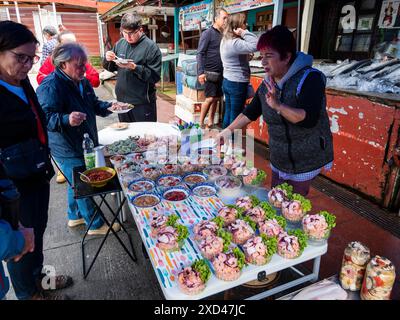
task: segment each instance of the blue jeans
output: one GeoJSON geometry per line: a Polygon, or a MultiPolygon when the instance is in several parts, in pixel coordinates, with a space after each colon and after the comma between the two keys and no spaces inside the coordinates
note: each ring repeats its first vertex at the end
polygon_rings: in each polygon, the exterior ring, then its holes
{"type": "Polygon", "coordinates": [[[7,266],[10,276],[11,281],[15,291],[16,297],[21,300],[29,299],[38,292],[37,281],[40,281],[44,258],[43,253],[43,236],[47,225],[50,188],[49,182],[43,179],[24,185],[16,185],[20,194],[20,215],[19,219],[22,225],[34,229],[34,252],[25,254],[17,263],[12,260],[8,261],[7,266]]]}
{"type": "MultiPolygon", "coordinates": [[[[68,195],[67,193],[68,201],[68,220],[77,220],[83,217],[85,221],[86,225],[89,225],[91,219],[96,212],[96,209],[91,199],[87,198],[79,199],[74,199],[74,193],[72,187],[68,184],[68,195]]],[[[85,165],[83,158],[64,158],[54,157],[55,160],[63,172],[68,181],[72,183],[72,173],[74,167],[83,166],[85,165]]],[[[90,229],[97,229],[105,223],[99,214],[95,219],[90,229]]]]}
{"type": "Polygon", "coordinates": [[[248,82],[233,82],[228,80],[224,78],[223,81],[223,90],[225,97],[225,110],[223,122],[223,129],[229,126],[243,110],[246,102],[248,82]]]}

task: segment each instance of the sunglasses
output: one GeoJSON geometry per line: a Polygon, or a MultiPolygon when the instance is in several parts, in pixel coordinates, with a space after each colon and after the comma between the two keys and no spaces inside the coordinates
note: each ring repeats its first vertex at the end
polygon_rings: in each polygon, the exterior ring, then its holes
{"type": "Polygon", "coordinates": [[[24,54],[20,54],[15,52],[11,50],[9,51],[14,54],[17,58],[18,63],[25,64],[26,64],[29,62],[33,63],[31,64],[36,64],[40,59],[41,58],[37,55],[31,56],[24,54]]]}

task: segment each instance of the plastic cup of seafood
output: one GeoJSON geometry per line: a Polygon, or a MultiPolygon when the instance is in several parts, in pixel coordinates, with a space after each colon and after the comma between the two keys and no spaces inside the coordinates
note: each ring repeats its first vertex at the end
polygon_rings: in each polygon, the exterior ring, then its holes
{"type": "Polygon", "coordinates": [[[127,188],[129,184],[133,181],[143,178],[141,174],[137,172],[133,172],[135,173],[120,173],[120,180],[122,184],[125,188],[127,188]]]}
{"type": "Polygon", "coordinates": [[[230,253],[227,254],[223,253],[219,253],[212,261],[212,266],[216,277],[221,280],[226,281],[234,281],[238,279],[241,275],[242,271],[240,269],[237,265],[237,260],[234,255],[230,253]],[[235,260],[230,260],[233,258],[235,260]]]}
{"type": "Polygon", "coordinates": [[[217,192],[216,187],[211,183],[197,183],[199,184],[195,184],[192,188],[192,193],[196,196],[204,198],[207,198],[215,196],[217,192]]]}
{"type": "Polygon", "coordinates": [[[202,255],[205,259],[210,260],[211,260],[217,255],[223,251],[224,244],[223,239],[217,236],[210,235],[203,239],[199,239],[197,240],[197,244],[202,255]]]}
{"type": "Polygon", "coordinates": [[[142,174],[144,178],[147,178],[152,180],[156,180],[161,174],[161,170],[156,166],[149,165],[145,165],[143,166],[142,167],[142,174]]]}
{"type": "Polygon", "coordinates": [[[267,248],[260,237],[255,236],[246,241],[241,247],[243,252],[244,252],[246,260],[249,264],[251,264],[259,266],[264,265],[271,261],[272,256],[268,256],[267,248]]]}
{"type": "Polygon", "coordinates": [[[162,195],[165,200],[173,202],[181,202],[187,199],[190,195],[190,190],[182,187],[177,186],[179,187],[172,187],[164,189],[162,195]]]}
{"type": "Polygon", "coordinates": [[[235,197],[239,195],[241,190],[242,184],[241,180],[239,178],[232,176],[221,176],[215,180],[215,184],[218,190],[218,191],[221,195],[225,195],[231,197],[235,197]]]}
{"type": "Polygon", "coordinates": [[[308,238],[308,243],[311,245],[318,246],[326,244],[331,233],[331,230],[329,229],[325,219],[318,219],[318,217],[312,218],[313,215],[306,215],[302,220],[302,227],[304,232],[308,238]]]}
{"type": "Polygon", "coordinates": [[[161,166],[161,172],[164,174],[179,174],[179,169],[180,169],[178,164],[175,164],[167,163],[161,166]]]}
{"type": "Polygon", "coordinates": [[[110,162],[115,166],[117,166],[123,162],[127,159],[127,157],[123,155],[114,155],[110,157],[110,162]]]}
{"type": "Polygon", "coordinates": [[[203,183],[207,181],[207,176],[200,172],[190,172],[183,175],[183,182],[187,184],[190,188],[191,187],[199,183],[203,183]]]}
{"type": "Polygon", "coordinates": [[[194,270],[193,269],[190,265],[189,265],[185,267],[177,274],[176,278],[177,288],[185,294],[192,296],[199,294],[206,288],[206,284],[201,280],[199,273],[194,270]],[[190,285],[187,285],[189,281],[190,285]]]}
{"type": "Polygon", "coordinates": [[[214,181],[220,177],[222,176],[226,176],[228,172],[228,171],[224,166],[216,165],[210,165],[204,169],[203,172],[208,178],[210,181],[214,181]]]}
{"type": "Polygon", "coordinates": [[[143,192],[131,198],[131,204],[139,208],[148,208],[153,207],[159,204],[161,200],[159,196],[157,194],[150,192],[143,192]]]}
{"type": "Polygon", "coordinates": [[[282,207],[282,215],[287,221],[287,228],[290,229],[294,229],[301,228],[301,224],[302,220],[305,215],[301,207],[301,203],[298,201],[295,200],[291,201],[287,201],[283,202],[282,207]]]}

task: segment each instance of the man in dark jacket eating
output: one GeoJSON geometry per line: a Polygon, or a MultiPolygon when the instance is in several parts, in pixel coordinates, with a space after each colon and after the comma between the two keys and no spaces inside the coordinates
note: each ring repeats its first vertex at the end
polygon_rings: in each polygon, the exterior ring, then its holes
{"type": "Polygon", "coordinates": [[[157,121],[156,94],[156,89],[155,84],[160,80],[162,57],[161,52],[157,45],[144,34],[141,24],[141,18],[138,14],[128,13],[123,16],[121,23],[121,32],[123,37],[116,44],[112,51],[106,52],[104,68],[111,72],[118,71],[117,81],[115,90],[118,101],[132,104],[136,107],[127,113],[117,115],[120,121],[128,122],[151,121],[157,121]]]}

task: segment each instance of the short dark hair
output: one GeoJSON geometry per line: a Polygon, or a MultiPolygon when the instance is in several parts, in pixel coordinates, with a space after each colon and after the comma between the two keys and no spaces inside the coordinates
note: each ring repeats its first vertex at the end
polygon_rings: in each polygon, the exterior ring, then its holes
{"type": "Polygon", "coordinates": [[[49,26],[45,26],[42,32],[48,34],[48,35],[53,36],[57,34],[57,32],[56,28],[50,25],[49,26]]]}
{"type": "Polygon", "coordinates": [[[293,63],[296,57],[296,41],[291,31],[287,27],[280,25],[278,25],[273,28],[262,34],[259,39],[257,45],[257,50],[259,51],[268,47],[278,52],[281,60],[287,58],[289,52],[291,54],[291,58],[289,62],[290,64],[293,63]]]}
{"type": "Polygon", "coordinates": [[[38,44],[38,41],[32,32],[24,25],[11,21],[2,21],[0,24],[0,52],[11,50],[25,44],[29,43],[33,43],[38,44]]]}
{"type": "Polygon", "coordinates": [[[133,13],[125,13],[121,20],[121,27],[122,29],[131,30],[135,30],[139,29],[142,25],[142,19],[140,15],[133,13]]]}

